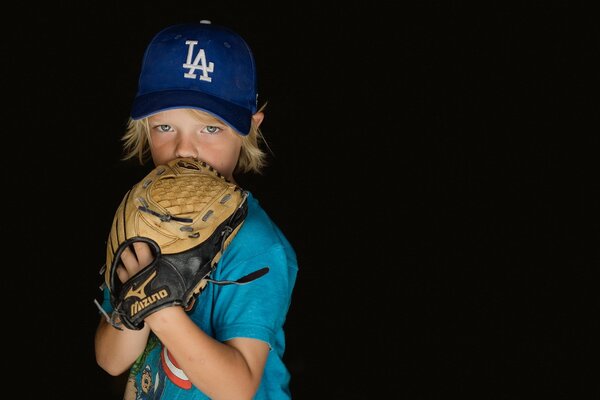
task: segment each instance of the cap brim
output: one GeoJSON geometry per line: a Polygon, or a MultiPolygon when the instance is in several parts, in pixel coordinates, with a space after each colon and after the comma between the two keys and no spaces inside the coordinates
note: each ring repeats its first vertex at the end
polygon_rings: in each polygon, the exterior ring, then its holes
{"type": "Polygon", "coordinates": [[[157,113],[171,109],[184,108],[190,108],[204,111],[220,119],[229,125],[241,135],[246,136],[250,133],[252,115],[251,111],[243,107],[222,100],[214,96],[196,91],[182,90],[172,90],[144,94],[136,97],[133,103],[131,117],[135,120],[141,119],[157,113]]]}

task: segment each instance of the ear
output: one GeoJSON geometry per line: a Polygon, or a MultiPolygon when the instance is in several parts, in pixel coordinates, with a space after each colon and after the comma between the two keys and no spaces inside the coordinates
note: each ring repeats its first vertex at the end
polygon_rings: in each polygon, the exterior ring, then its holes
{"type": "Polygon", "coordinates": [[[262,112],[256,112],[252,117],[252,122],[255,127],[258,128],[263,121],[264,117],[264,113],[262,112]]]}

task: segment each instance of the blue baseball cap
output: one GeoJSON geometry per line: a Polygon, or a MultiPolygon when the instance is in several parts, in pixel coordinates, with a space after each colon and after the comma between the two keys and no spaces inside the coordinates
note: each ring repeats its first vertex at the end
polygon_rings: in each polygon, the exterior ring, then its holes
{"type": "Polygon", "coordinates": [[[162,111],[179,108],[191,108],[204,111],[222,120],[244,136],[250,132],[252,115],[257,111],[257,81],[254,57],[247,43],[236,33],[225,27],[212,24],[204,19],[198,23],[187,23],[170,26],[156,34],[147,47],[143,59],[137,92],[133,103],[131,115],[132,119],[141,119],[162,111]]]}

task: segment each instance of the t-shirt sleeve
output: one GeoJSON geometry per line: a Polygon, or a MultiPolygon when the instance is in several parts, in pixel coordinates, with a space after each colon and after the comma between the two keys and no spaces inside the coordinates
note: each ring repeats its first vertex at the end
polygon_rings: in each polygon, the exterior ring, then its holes
{"type": "Polygon", "coordinates": [[[110,299],[110,292],[109,290],[106,286],[103,290],[103,300],[101,305],[103,310],[108,314],[111,314],[113,310],[110,299]]]}
{"type": "Polygon", "coordinates": [[[233,263],[229,268],[223,268],[223,276],[228,275],[228,279],[236,279],[266,266],[270,272],[255,280],[243,285],[233,285],[221,286],[215,289],[215,296],[213,317],[216,339],[220,341],[225,341],[233,338],[242,337],[258,339],[268,343],[272,349],[276,333],[280,331],[284,323],[291,299],[292,290],[296,279],[297,267],[294,262],[290,262],[289,256],[282,245],[274,244],[264,252],[256,255],[238,264],[233,263]]]}

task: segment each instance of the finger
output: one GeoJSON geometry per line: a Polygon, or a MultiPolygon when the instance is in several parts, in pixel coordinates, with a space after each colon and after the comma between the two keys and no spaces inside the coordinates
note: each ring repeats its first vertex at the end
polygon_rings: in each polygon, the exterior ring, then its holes
{"type": "Polygon", "coordinates": [[[129,274],[132,274],[139,269],[137,257],[130,247],[127,247],[121,254],[121,260],[123,264],[124,267],[128,270],[129,274]]]}
{"type": "Polygon", "coordinates": [[[134,242],[133,245],[139,266],[139,268],[143,268],[150,264],[153,261],[154,257],[152,250],[148,244],[144,242],[134,242]]]}
{"type": "Polygon", "coordinates": [[[118,276],[122,283],[126,282],[129,278],[130,275],[129,274],[125,268],[121,265],[119,265],[116,270],[116,272],[118,276]]]}

